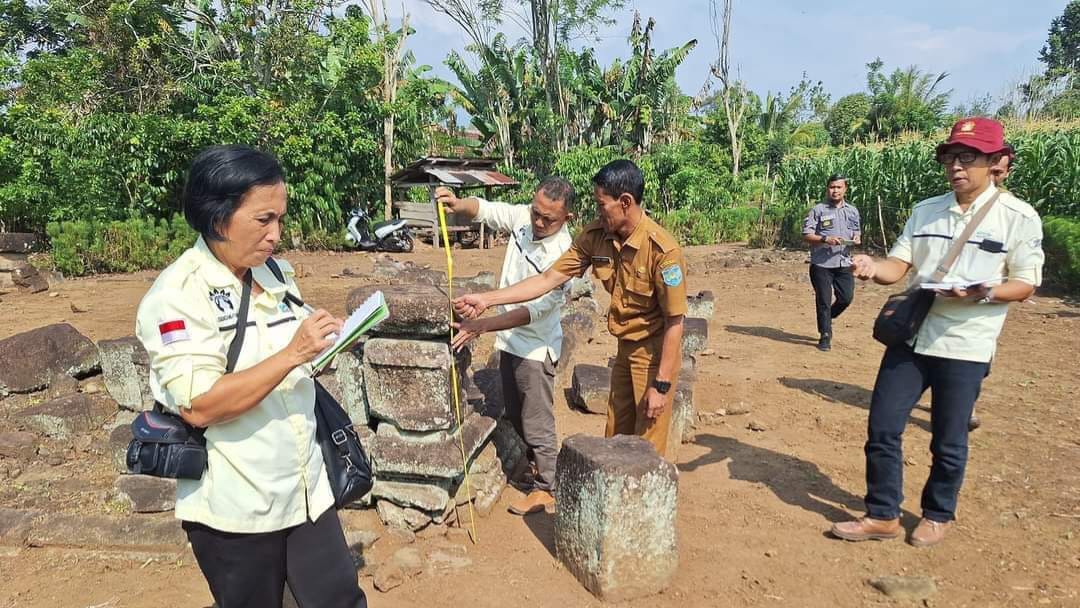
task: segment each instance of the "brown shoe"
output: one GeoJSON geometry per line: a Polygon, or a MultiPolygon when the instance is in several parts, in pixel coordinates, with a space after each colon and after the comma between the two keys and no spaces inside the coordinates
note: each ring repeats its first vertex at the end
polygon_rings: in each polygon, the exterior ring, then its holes
{"type": "Polygon", "coordinates": [[[554,508],[555,503],[555,499],[551,492],[537,489],[532,491],[527,495],[511,504],[508,510],[512,513],[518,515],[526,515],[543,511],[554,508]]]}
{"type": "Polygon", "coordinates": [[[902,533],[898,518],[887,520],[878,520],[865,516],[856,520],[846,522],[834,523],[829,532],[835,537],[849,541],[857,542],[869,540],[886,540],[898,537],[902,533]]]}
{"type": "Polygon", "coordinates": [[[913,546],[921,548],[930,547],[938,544],[943,540],[950,525],[949,522],[939,522],[922,518],[916,528],[912,533],[908,541],[913,546]]]}

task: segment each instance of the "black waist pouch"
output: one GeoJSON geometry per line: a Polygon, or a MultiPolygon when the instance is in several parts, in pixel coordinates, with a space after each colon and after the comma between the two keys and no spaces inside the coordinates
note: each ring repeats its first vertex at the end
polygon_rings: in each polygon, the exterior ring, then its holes
{"type": "MultiPolygon", "coordinates": [[[[152,410],[142,412],[131,424],[132,438],[126,454],[126,465],[130,473],[177,479],[200,479],[207,466],[207,451],[204,430],[190,425],[179,416],[166,412],[160,403],[156,402],[152,410]]],[[[244,276],[241,301],[237,319],[237,329],[227,353],[226,374],[234,371],[243,343],[251,291],[251,274],[250,269],[244,276]]]]}
{"type": "Polygon", "coordinates": [[[188,425],[180,417],[164,412],[157,403],[154,410],[142,412],[130,425],[134,437],[129,444],[126,456],[127,468],[131,473],[178,479],[200,479],[207,465],[206,441],[202,430],[188,425]]]}

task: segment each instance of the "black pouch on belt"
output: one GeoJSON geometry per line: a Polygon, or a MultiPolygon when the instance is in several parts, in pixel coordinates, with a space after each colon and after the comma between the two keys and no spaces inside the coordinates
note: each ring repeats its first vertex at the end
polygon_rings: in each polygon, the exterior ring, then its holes
{"type": "MultiPolygon", "coordinates": [[[[207,453],[204,429],[191,426],[179,416],[166,411],[160,403],[155,403],[153,410],[141,412],[131,424],[133,438],[129,444],[126,455],[126,464],[130,473],[160,477],[182,479],[200,479],[207,466],[207,453]]],[[[244,278],[242,295],[237,317],[237,328],[227,354],[226,373],[231,373],[234,369],[242,347],[251,292],[251,274],[249,270],[244,278]]]]}

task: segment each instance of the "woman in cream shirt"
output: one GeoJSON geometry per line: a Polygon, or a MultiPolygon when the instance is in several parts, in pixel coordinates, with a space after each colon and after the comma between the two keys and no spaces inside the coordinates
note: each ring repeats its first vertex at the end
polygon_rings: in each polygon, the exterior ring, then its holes
{"type": "Polygon", "coordinates": [[[154,398],[190,424],[205,429],[209,465],[199,480],[178,480],[176,511],[219,608],[280,607],[286,582],[302,608],[360,608],[366,605],[336,511],[320,448],[315,440],[314,387],[308,362],[330,343],[325,337],[340,329],[341,322],[322,309],[309,315],[289,307],[283,299],[287,291],[300,296],[290,264],[279,261],[286,283],[279,282],[265,264],[279,241],[288,200],[283,171],[273,156],[244,146],[222,146],[205,149],[193,160],[183,198],[184,217],[200,235],[196,243],[161,273],[138,307],[137,336],[149,353],[154,398]],[[226,355],[235,332],[244,281],[252,282],[244,341],[233,373],[226,373],[226,355]]]}

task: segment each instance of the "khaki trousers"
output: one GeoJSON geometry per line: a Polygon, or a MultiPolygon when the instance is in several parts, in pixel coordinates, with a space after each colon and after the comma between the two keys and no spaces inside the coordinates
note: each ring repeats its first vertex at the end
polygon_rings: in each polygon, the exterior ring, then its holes
{"type": "Polygon", "coordinates": [[[668,438],[672,414],[672,401],[674,394],[674,385],[677,381],[678,369],[672,379],[673,389],[666,395],[667,401],[666,406],[657,418],[647,418],[646,392],[658,374],[663,339],[661,335],[638,341],[619,340],[617,354],[612,372],[605,437],[623,434],[640,436],[652,444],[660,456],[666,458],[668,438]]]}

